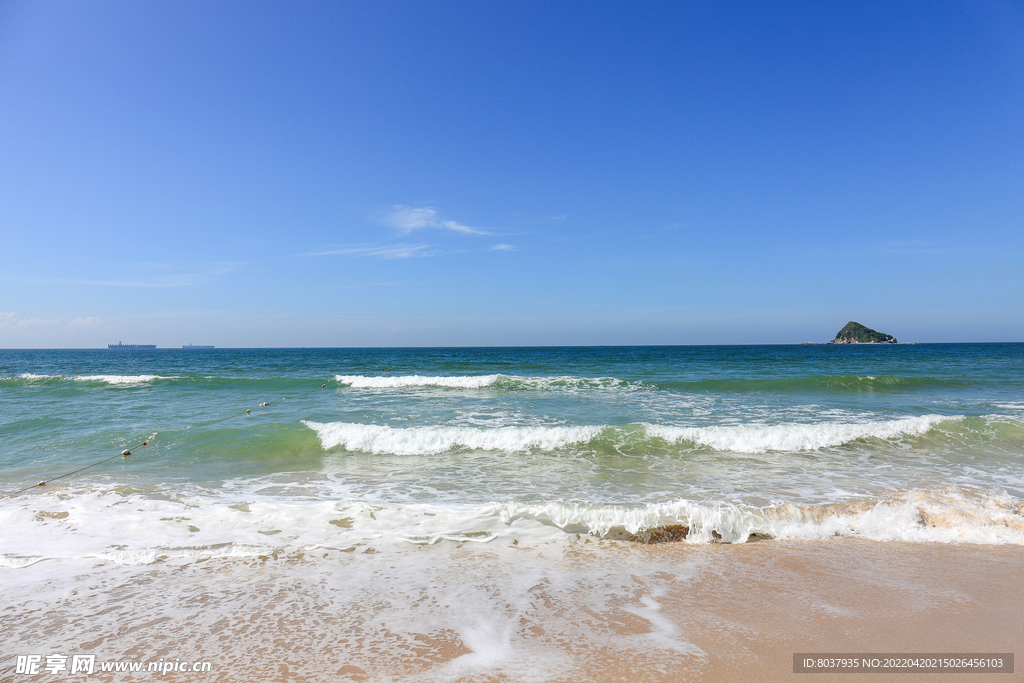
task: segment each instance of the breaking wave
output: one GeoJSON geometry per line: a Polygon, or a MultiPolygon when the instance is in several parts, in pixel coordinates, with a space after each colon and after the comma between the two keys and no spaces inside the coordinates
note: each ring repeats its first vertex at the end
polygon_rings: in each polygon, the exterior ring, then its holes
{"type": "Polygon", "coordinates": [[[423,376],[417,375],[389,376],[336,375],[334,379],[341,384],[358,389],[387,389],[421,387],[436,387],[458,389],[473,389],[490,388],[510,391],[530,390],[589,389],[622,388],[634,389],[645,385],[640,382],[630,382],[610,377],[601,377],[593,378],[570,376],[557,376],[535,377],[494,374],[484,375],[454,376],[423,376]]]}
{"type": "Polygon", "coordinates": [[[302,423],[316,432],[324,450],[342,447],[350,451],[358,451],[378,454],[419,455],[442,453],[461,447],[465,448],[517,452],[533,449],[554,450],[571,444],[590,441],[600,434],[602,427],[587,426],[567,427],[501,427],[486,429],[441,426],[398,428],[381,425],[336,422],[326,423],[303,421],[302,423]]]}
{"type": "Polygon", "coordinates": [[[153,375],[85,375],[71,378],[78,381],[92,381],[105,383],[111,385],[125,385],[146,383],[161,379],[176,379],[176,377],[153,375]]]}
{"type": "Polygon", "coordinates": [[[122,375],[102,374],[80,375],[49,375],[29,373],[23,373],[15,377],[0,378],[9,381],[21,381],[29,384],[53,381],[68,381],[91,382],[113,385],[135,385],[149,383],[156,380],[173,379],[179,379],[175,376],[165,376],[153,374],[122,375]]]}
{"type": "Polygon", "coordinates": [[[655,389],[685,392],[778,392],[816,390],[852,392],[876,392],[910,390],[949,386],[966,386],[965,380],[927,377],[877,376],[863,375],[838,375],[761,379],[744,378],[652,381],[623,379],[612,377],[540,376],[535,377],[499,374],[454,376],[388,375],[338,375],[333,378],[341,384],[360,389],[395,389],[417,387],[436,387],[458,389],[475,389],[488,388],[511,391],[523,390],[614,389],[624,390],[655,389]]]}
{"type": "Polygon", "coordinates": [[[686,391],[722,391],[731,392],[756,391],[819,390],[861,392],[874,392],[937,387],[960,387],[970,385],[966,380],[925,377],[882,376],[862,375],[822,375],[801,377],[704,379],[691,381],[675,381],[659,382],[658,386],[662,388],[686,391]]]}
{"type": "Polygon", "coordinates": [[[343,448],[347,450],[379,454],[420,455],[443,453],[462,448],[511,452],[523,452],[535,449],[552,450],[579,445],[624,449],[633,452],[664,451],[665,443],[693,448],[705,447],[720,451],[742,453],[763,453],[769,451],[810,451],[839,446],[867,438],[890,440],[924,434],[943,421],[961,421],[961,417],[928,415],[885,421],[858,423],[832,422],[805,424],[756,425],[685,427],[646,424],[618,426],[598,425],[572,426],[514,426],[492,427],[440,426],[399,427],[358,423],[301,421],[304,425],[315,431],[324,450],[343,448]]]}
{"type": "Polygon", "coordinates": [[[342,384],[361,389],[370,388],[374,389],[420,387],[436,387],[473,389],[487,387],[493,385],[500,376],[496,374],[477,376],[422,376],[418,375],[406,376],[373,376],[351,375],[336,375],[335,380],[342,384]]]}
{"type": "Polygon", "coordinates": [[[892,420],[861,423],[830,422],[805,424],[797,423],[774,425],[755,425],[692,427],[680,427],[653,425],[646,425],[648,435],[673,443],[687,442],[713,448],[717,450],[744,453],[761,453],[769,451],[805,451],[837,446],[861,439],[870,438],[889,440],[903,436],[924,434],[940,422],[962,420],[961,416],[926,415],[892,420]]]}
{"type": "Polygon", "coordinates": [[[186,495],[153,496],[134,490],[72,488],[54,496],[0,500],[0,517],[6,532],[0,540],[0,567],[24,567],[48,558],[91,557],[125,564],[145,564],[163,557],[241,556],[317,548],[353,549],[427,545],[444,542],[514,544],[571,542],[576,535],[633,542],[740,543],[766,539],[824,541],[837,537],[886,541],[1024,545],[1024,503],[1002,492],[960,488],[894,491],[879,498],[820,505],[800,505],[789,502],[759,506],[681,499],[638,506],[552,500],[531,501],[499,500],[477,504],[395,502],[374,504],[347,498],[341,489],[312,497],[291,495],[260,480],[249,480],[241,490],[198,490],[186,495]],[[122,528],[147,529],[145,534],[124,536],[122,528]]]}
{"type": "Polygon", "coordinates": [[[821,506],[787,503],[766,507],[719,504],[683,500],[640,507],[576,504],[556,502],[534,504],[510,502],[499,505],[503,521],[509,525],[518,519],[529,519],[552,525],[566,532],[645,542],[733,543],[761,539],[820,540],[835,537],[856,537],[879,541],[933,542],[1024,545],[1024,503],[1001,493],[981,493],[968,490],[947,490],[896,492],[883,499],[821,506]]]}

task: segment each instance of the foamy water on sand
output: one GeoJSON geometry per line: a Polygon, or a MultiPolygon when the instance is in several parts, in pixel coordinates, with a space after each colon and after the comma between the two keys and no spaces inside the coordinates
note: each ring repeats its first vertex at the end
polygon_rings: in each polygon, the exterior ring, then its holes
{"type": "MultiPolygon", "coordinates": [[[[751,616],[714,624],[714,611],[688,619],[678,591],[702,585],[695,577],[754,580],[740,549],[758,547],[759,562],[772,563],[796,549],[807,562],[837,549],[874,567],[897,566],[871,553],[919,558],[920,552],[1020,553],[1024,538],[1024,344],[873,347],[693,347],[546,349],[103,351],[0,351],[1,469],[0,593],[19,653],[48,624],[56,630],[37,647],[55,650],[90,647],[109,659],[150,652],[220,660],[227,679],[246,680],[241,662],[254,655],[268,676],[299,672],[310,680],[449,680],[495,676],[519,680],[586,680],[597,660],[641,663],[640,652],[659,653],[642,667],[650,679],[719,670],[723,644],[765,637],[751,616]],[[695,622],[729,635],[701,640],[695,622]],[[168,624],[187,624],[187,635],[168,635],[168,624]],[[116,458],[63,479],[59,476],[112,457],[116,458]]],[[[944,609],[933,599],[923,611],[944,609]]]]}

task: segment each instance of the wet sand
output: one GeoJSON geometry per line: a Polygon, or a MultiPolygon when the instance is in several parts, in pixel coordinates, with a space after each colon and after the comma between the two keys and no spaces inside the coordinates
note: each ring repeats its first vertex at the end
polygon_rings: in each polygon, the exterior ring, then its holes
{"type": "Polygon", "coordinates": [[[830,681],[1009,680],[1024,680],[1020,667],[1015,674],[793,674],[792,655],[797,652],[861,653],[865,652],[920,653],[1015,652],[1024,641],[1024,548],[905,544],[852,540],[826,542],[762,542],[733,546],[706,546],[699,548],[660,546],[646,548],[662,562],[702,555],[714,558],[706,582],[696,581],[661,599],[662,611],[693,642],[709,654],[694,681],[830,681]]]}
{"type": "MultiPolygon", "coordinates": [[[[494,547],[490,544],[389,549],[367,554],[332,552],[291,556],[160,562],[138,568],[95,564],[70,573],[53,562],[9,574],[3,593],[6,653],[96,653],[99,660],[210,660],[213,674],[165,674],[167,680],[434,681],[807,681],[983,681],[1024,680],[1020,665],[1016,674],[793,674],[793,652],[1014,652],[1024,640],[1024,547],[888,543],[837,539],[811,542],[761,541],[739,545],[653,544],[583,540],[559,548],[494,547]]],[[[89,680],[125,680],[147,674],[96,674],[89,680]]],[[[0,673],[1,680],[29,679],[14,675],[13,657],[0,673]]]]}

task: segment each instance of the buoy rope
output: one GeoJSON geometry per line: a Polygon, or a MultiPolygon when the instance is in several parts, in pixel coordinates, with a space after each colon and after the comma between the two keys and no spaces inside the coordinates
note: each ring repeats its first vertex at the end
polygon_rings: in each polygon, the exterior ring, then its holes
{"type": "Polygon", "coordinates": [[[131,455],[132,451],[139,447],[148,445],[148,440],[141,442],[132,448],[123,450],[121,453],[83,467],[71,472],[51,478],[47,480],[41,481],[34,485],[6,494],[8,498],[31,489],[44,486],[50,483],[73,475],[85,470],[102,464],[118,457],[126,457],[131,455]]]}
{"type": "MultiPolygon", "coordinates": [[[[51,482],[60,480],[105,463],[118,457],[129,457],[133,451],[141,446],[147,446],[149,441],[156,437],[154,435],[130,448],[123,449],[119,454],[112,456],[67,473],[41,481],[36,484],[2,495],[6,497],[11,497],[32,489],[44,486],[51,482]]],[[[231,415],[195,425],[198,428],[215,424],[251,413],[251,409],[247,408],[244,412],[231,415]]],[[[319,389],[326,388],[326,383],[322,383],[320,386],[293,398],[300,399],[314,393],[319,389]]],[[[268,407],[271,403],[265,401],[257,407],[268,407]]],[[[183,429],[193,429],[192,424],[183,429]]],[[[287,400],[288,397],[283,397],[282,401],[287,400]]],[[[182,431],[180,429],[171,431],[182,431]]]]}

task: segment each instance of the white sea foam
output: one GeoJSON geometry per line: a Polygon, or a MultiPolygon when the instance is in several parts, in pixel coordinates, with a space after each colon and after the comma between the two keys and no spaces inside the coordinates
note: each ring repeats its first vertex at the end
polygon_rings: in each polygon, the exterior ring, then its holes
{"type": "Polygon", "coordinates": [[[145,374],[135,375],[101,375],[92,375],[76,376],[72,378],[79,381],[97,381],[112,385],[127,385],[151,382],[158,379],[175,379],[175,377],[145,374]]]}
{"type": "MultiPolygon", "coordinates": [[[[342,447],[350,451],[404,455],[420,455],[447,452],[457,448],[522,452],[534,449],[553,450],[589,441],[607,432],[617,441],[630,436],[636,426],[612,427],[604,425],[569,426],[500,426],[496,427],[434,426],[406,427],[340,422],[322,423],[303,420],[304,425],[316,431],[324,450],[342,447]]],[[[854,422],[792,423],[776,425],[750,425],[694,427],[642,424],[646,436],[678,444],[688,442],[722,451],[742,453],[762,453],[770,451],[805,451],[837,446],[867,438],[890,440],[926,433],[941,422],[962,420],[960,416],[927,415],[886,421],[854,422]]]]}
{"type": "Polygon", "coordinates": [[[162,557],[226,557],[321,549],[349,550],[453,543],[542,545],[564,543],[579,535],[636,541],[745,542],[755,535],[762,538],[824,540],[837,536],[889,541],[1024,545],[1024,503],[1005,494],[958,489],[894,492],[879,499],[819,506],[784,503],[763,507],[681,499],[639,506],[557,501],[506,501],[467,505],[452,503],[373,504],[345,497],[343,486],[337,489],[338,501],[267,492],[266,482],[257,485],[169,497],[108,490],[70,489],[43,496],[0,500],[0,566],[24,567],[45,559],[93,558],[124,564],[145,564],[162,557]]]}
{"type": "Polygon", "coordinates": [[[386,389],[420,387],[437,387],[459,389],[476,389],[496,386],[513,389],[544,390],[600,389],[607,388],[634,388],[641,385],[610,377],[598,377],[594,378],[567,376],[534,377],[497,374],[484,375],[456,376],[425,376],[415,375],[391,376],[336,375],[335,380],[340,383],[357,389],[386,389]]]}
{"type": "Polygon", "coordinates": [[[787,504],[771,510],[772,536],[783,539],[825,539],[835,536],[861,537],[879,541],[896,541],[1024,545],[1024,504],[1004,494],[987,495],[953,489],[937,491],[914,491],[891,496],[877,503],[822,507],[787,504]]]}
{"type": "Polygon", "coordinates": [[[987,495],[954,490],[918,491],[893,494],[880,501],[824,506],[800,506],[789,503],[763,508],[739,505],[713,504],[685,500],[635,507],[554,502],[535,504],[508,502],[499,505],[503,521],[509,524],[525,519],[551,525],[569,533],[585,533],[600,537],[633,538],[643,541],[665,539],[681,540],[683,528],[687,543],[745,542],[755,535],[768,538],[822,540],[837,536],[865,538],[880,541],[894,541],[1024,545],[1024,504],[1004,494],[987,495]]]}
{"type": "MultiPolygon", "coordinates": [[[[162,557],[233,557],[304,548],[351,549],[356,546],[384,548],[410,544],[431,545],[444,541],[486,543],[513,533],[494,505],[373,505],[359,501],[310,500],[292,495],[268,494],[262,485],[207,491],[190,495],[150,496],[133,492],[79,489],[61,491],[41,497],[0,500],[0,524],[6,530],[0,538],[0,566],[25,567],[43,559],[96,558],[123,564],[145,564],[162,557]]],[[[537,540],[553,541],[564,535],[549,525],[538,529],[537,540]]]]}
{"type": "Polygon", "coordinates": [[[738,506],[714,505],[683,500],[673,502],[640,506],[606,505],[556,501],[540,503],[525,503],[510,501],[498,505],[502,520],[510,525],[519,520],[529,520],[556,527],[570,534],[589,534],[600,537],[634,537],[645,541],[654,530],[680,526],[689,527],[688,542],[710,542],[713,538],[711,531],[717,531],[725,541],[745,541],[751,533],[768,533],[768,527],[762,522],[759,526],[753,511],[738,506]]]}
{"type": "Polygon", "coordinates": [[[342,447],[350,451],[404,455],[420,455],[447,452],[459,447],[510,452],[525,452],[533,449],[552,450],[574,443],[586,442],[600,434],[602,427],[594,426],[558,427],[513,427],[482,428],[447,426],[432,426],[401,428],[379,425],[340,422],[326,423],[303,421],[304,425],[316,431],[324,450],[342,447]]]}
{"type": "Polygon", "coordinates": [[[621,668],[640,680],[695,679],[693,646],[685,639],[692,626],[673,622],[673,610],[660,608],[680,564],[641,567],[622,553],[613,553],[609,561],[558,561],[558,554],[497,543],[470,551],[450,545],[430,548],[398,547],[373,552],[287,553],[284,562],[267,550],[262,558],[207,562],[170,559],[148,566],[71,559],[42,563],[26,571],[7,571],[0,592],[4,606],[8,652],[63,652],[68,642],[87,642],[98,633],[119,633],[102,647],[107,658],[136,659],[157,641],[169,659],[192,652],[218,652],[217,672],[229,678],[268,680],[279,678],[284,662],[290,679],[321,682],[349,679],[352,672],[365,672],[367,680],[439,683],[457,680],[498,679],[534,683],[556,680],[593,680],[611,647],[621,668]],[[623,609],[636,615],[626,615],[637,635],[622,634],[623,609]],[[166,625],[172,622],[183,626],[170,632],[166,625]],[[61,629],[46,627],[59,620],[61,629]]]}
{"type": "Polygon", "coordinates": [[[70,376],[27,373],[18,374],[18,379],[29,380],[43,380],[52,379],[100,382],[112,385],[131,385],[145,383],[160,379],[174,379],[178,377],[150,374],[128,375],[111,375],[103,374],[70,376]]]}
{"type": "Polygon", "coordinates": [[[860,439],[873,438],[889,440],[905,436],[925,434],[941,421],[961,420],[963,416],[926,415],[892,420],[857,423],[841,422],[832,422],[801,424],[719,426],[701,427],[679,427],[656,425],[646,425],[647,435],[676,443],[687,441],[719,450],[744,453],[761,453],[769,451],[805,451],[837,446],[860,439]]]}
{"type": "Polygon", "coordinates": [[[375,389],[417,387],[438,387],[471,389],[487,387],[497,381],[500,375],[468,376],[373,376],[351,375],[335,375],[335,381],[356,388],[371,388],[375,389]]]}

